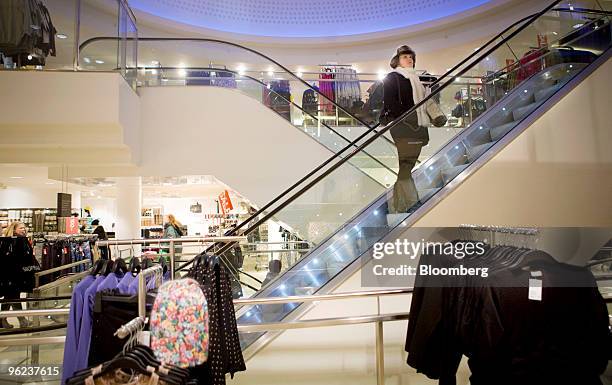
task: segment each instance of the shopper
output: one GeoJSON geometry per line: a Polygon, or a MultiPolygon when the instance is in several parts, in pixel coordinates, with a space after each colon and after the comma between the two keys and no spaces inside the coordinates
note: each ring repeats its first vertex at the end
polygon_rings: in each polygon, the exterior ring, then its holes
{"type": "MultiPolygon", "coordinates": [[[[107,234],[103,226],[100,224],[99,219],[95,219],[90,223],[93,227],[93,231],[92,233],[98,236],[98,240],[108,240],[107,234]]],[[[99,246],[101,258],[109,260],[111,259],[110,250],[109,246],[99,246]]]]}
{"type": "Polygon", "coordinates": [[[4,236],[11,237],[26,237],[27,235],[27,228],[25,224],[25,223],[19,221],[15,221],[9,224],[9,225],[4,232],[4,236]]]}
{"type": "MultiPolygon", "coordinates": [[[[182,230],[183,225],[177,220],[173,214],[169,214],[164,225],[164,231],[163,238],[181,238],[184,234],[182,230]]],[[[174,250],[175,256],[182,254],[182,245],[175,245],[174,250]]]]}
{"type": "MultiPolygon", "coordinates": [[[[398,178],[393,188],[393,194],[388,203],[389,213],[405,213],[419,201],[419,196],[411,172],[417,161],[423,146],[427,144],[429,140],[428,130],[429,120],[425,107],[421,107],[389,130],[395,143],[398,152],[399,166],[398,178]]],[[[384,105],[381,117],[381,124],[388,124],[413,107],[425,98],[426,92],[424,87],[415,71],[416,53],[410,47],[403,45],[397,49],[396,53],[391,60],[390,65],[393,70],[383,79],[384,91],[384,105]]]]}
{"type": "MultiPolygon", "coordinates": [[[[14,221],[8,225],[8,226],[5,230],[3,235],[7,237],[27,237],[27,228],[24,222],[14,221]]],[[[2,303],[0,306],[0,311],[15,310],[23,310],[21,302],[16,302],[14,303],[2,303]]],[[[4,292],[4,300],[20,299],[21,293],[17,290],[12,290],[8,292],[4,292]]],[[[6,318],[0,318],[0,327],[9,329],[14,327],[8,322],[6,318]]],[[[24,317],[18,317],[20,327],[23,328],[30,326],[30,322],[24,317]]],[[[11,288],[15,289],[15,287],[11,288]]]]}

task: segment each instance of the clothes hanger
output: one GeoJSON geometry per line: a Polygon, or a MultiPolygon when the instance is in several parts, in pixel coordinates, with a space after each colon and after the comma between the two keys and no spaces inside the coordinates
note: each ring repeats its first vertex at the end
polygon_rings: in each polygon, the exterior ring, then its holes
{"type": "Polygon", "coordinates": [[[129,269],[130,271],[134,276],[138,274],[141,270],[140,261],[138,257],[135,256],[134,255],[130,261],[129,269]]]}
{"type": "Polygon", "coordinates": [[[113,267],[111,271],[116,274],[118,273],[125,274],[130,271],[129,270],[127,265],[123,258],[118,258],[115,262],[113,267]]]}
{"type": "Polygon", "coordinates": [[[106,269],[106,265],[108,264],[108,260],[104,260],[98,259],[100,260],[97,260],[94,266],[91,270],[90,276],[91,275],[96,276],[106,269]]]}
{"type": "Polygon", "coordinates": [[[512,269],[523,268],[527,268],[530,266],[543,263],[548,264],[559,264],[551,255],[544,251],[540,250],[532,250],[526,249],[529,251],[522,255],[512,264],[507,267],[512,269]]]}

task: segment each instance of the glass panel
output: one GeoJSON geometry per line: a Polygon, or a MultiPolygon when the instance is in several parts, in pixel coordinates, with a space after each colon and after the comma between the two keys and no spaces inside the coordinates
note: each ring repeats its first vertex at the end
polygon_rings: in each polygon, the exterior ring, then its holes
{"type": "MultiPolygon", "coordinates": [[[[506,42],[500,39],[494,43],[503,43],[493,52],[470,65],[468,76],[448,79],[453,82],[434,94],[445,114],[451,113],[447,108],[454,103],[462,105],[463,113],[459,115],[455,131],[434,144],[430,140],[427,158],[416,166],[416,157],[426,148],[414,143],[420,137],[420,131],[412,131],[419,118],[415,111],[401,121],[390,124],[390,132],[395,136],[400,158],[400,169],[394,187],[389,189],[360,180],[351,179],[347,163],[342,164],[299,197],[275,214],[276,218],[292,217],[299,220],[288,223],[306,239],[317,244],[315,248],[262,290],[256,296],[273,297],[314,293],[396,226],[406,226],[411,214],[477,160],[585,67],[610,47],[611,39],[609,18],[599,15],[589,15],[589,20],[579,27],[573,18],[568,22],[566,13],[554,11],[544,15],[532,26],[520,32],[506,42]],[[540,41],[542,48],[527,52],[525,44],[533,44],[533,38],[540,41]]],[[[281,320],[300,304],[246,306],[238,311],[239,323],[255,323],[281,320]]],[[[242,334],[242,345],[246,346],[259,337],[262,333],[242,334]]],[[[430,136],[435,129],[430,127],[430,136]]],[[[370,151],[370,145],[363,150],[370,151]]]]}

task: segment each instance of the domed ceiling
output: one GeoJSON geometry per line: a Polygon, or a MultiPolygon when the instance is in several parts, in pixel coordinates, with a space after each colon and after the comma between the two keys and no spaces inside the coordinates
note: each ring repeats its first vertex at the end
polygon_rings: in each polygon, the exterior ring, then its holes
{"type": "Polygon", "coordinates": [[[134,8],[159,17],[194,26],[226,32],[259,36],[282,37],[317,37],[346,36],[379,32],[415,25],[451,16],[488,3],[491,0],[322,0],[130,0],[130,5],[134,8]]]}

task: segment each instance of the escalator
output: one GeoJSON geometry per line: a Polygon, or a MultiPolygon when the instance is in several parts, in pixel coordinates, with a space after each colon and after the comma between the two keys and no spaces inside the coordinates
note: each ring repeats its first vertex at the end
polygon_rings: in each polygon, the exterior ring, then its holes
{"type": "MultiPolygon", "coordinates": [[[[359,137],[363,138],[376,131],[373,123],[368,123],[361,118],[362,109],[332,99],[274,60],[259,52],[237,44],[213,39],[197,38],[152,38],[138,38],[138,55],[140,63],[156,63],[138,68],[138,86],[142,89],[175,86],[188,86],[214,87],[235,90],[257,101],[282,118],[289,124],[326,148],[333,155],[359,137]],[[316,105],[302,98],[302,91],[308,91],[314,94],[317,101],[316,105]],[[248,63],[248,67],[261,69],[257,76],[251,71],[247,74],[237,62],[248,63]],[[184,66],[183,62],[189,62],[189,67],[184,66]],[[282,89],[275,88],[282,83],[282,89]]],[[[394,143],[386,136],[380,136],[370,148],[353,157],[350,162],[355,168],[377,184],[389,186],[395,178],[397,171],[394,143]]],[[[104,63],[82,62],[80,68],[90,70],[116,70],[118,63],[114,66],[112,58],[104,56],[117,44],[118,38],[110,37],[96,37],[83,42],[80,47],[80,57],[105,57],[104,63]]]]}
{"type": "MultiPolygon", "coordinates": [[[[294,265],[286,266],[281,274],[257,293],[254,297],[277,297],[330,292],[343,276],[347,276],[360,268],[360,257],[370,250],[374,244],[402,226],[411,226],[429,210],[521,133],[538,117],[546,113],[562,96],[567,94],[583,79],[607,61],[610,55],[611,36],[609,12],[597,8],[595,3],[592,9],[556,8],[558,0],[539,13],[526,18],[509,27],[449,71],[439,80],[439,88],[421,103],[365,140],[339,161],[319,167],[293,187],[293,191],[284,193],[235,229],[234,233],[249,234],[270,218],[283,216],[299,220],[299,227],[305,231],[305,239],[317,245],[294,265]],[[364,189],[344,177],[350,159],[369,147],[379,137],[411,114],[429,99],[447,100],[460,91],[455,85],[460,76],[480,77],[488,109],[472,121],[470,125],[436,150],[433,155],[411,172],[421,199],[406,213],[390,213],[387,202],[393,193],[388,188],[364,189]],[[547,44],[535,50],[529,48],[537,35],[547,35],[547,44]]],[[[299,303],[247,306],[240,308],[237,313],[239,325],[296,319],[306,307],[299,303]]],[[[241,336],[242,348],[256,350],[259,339],[266,333],[249,333],[241,336]]],[[[232,245],[226,245],[217,250],[221,253],[232,245]]]]}

